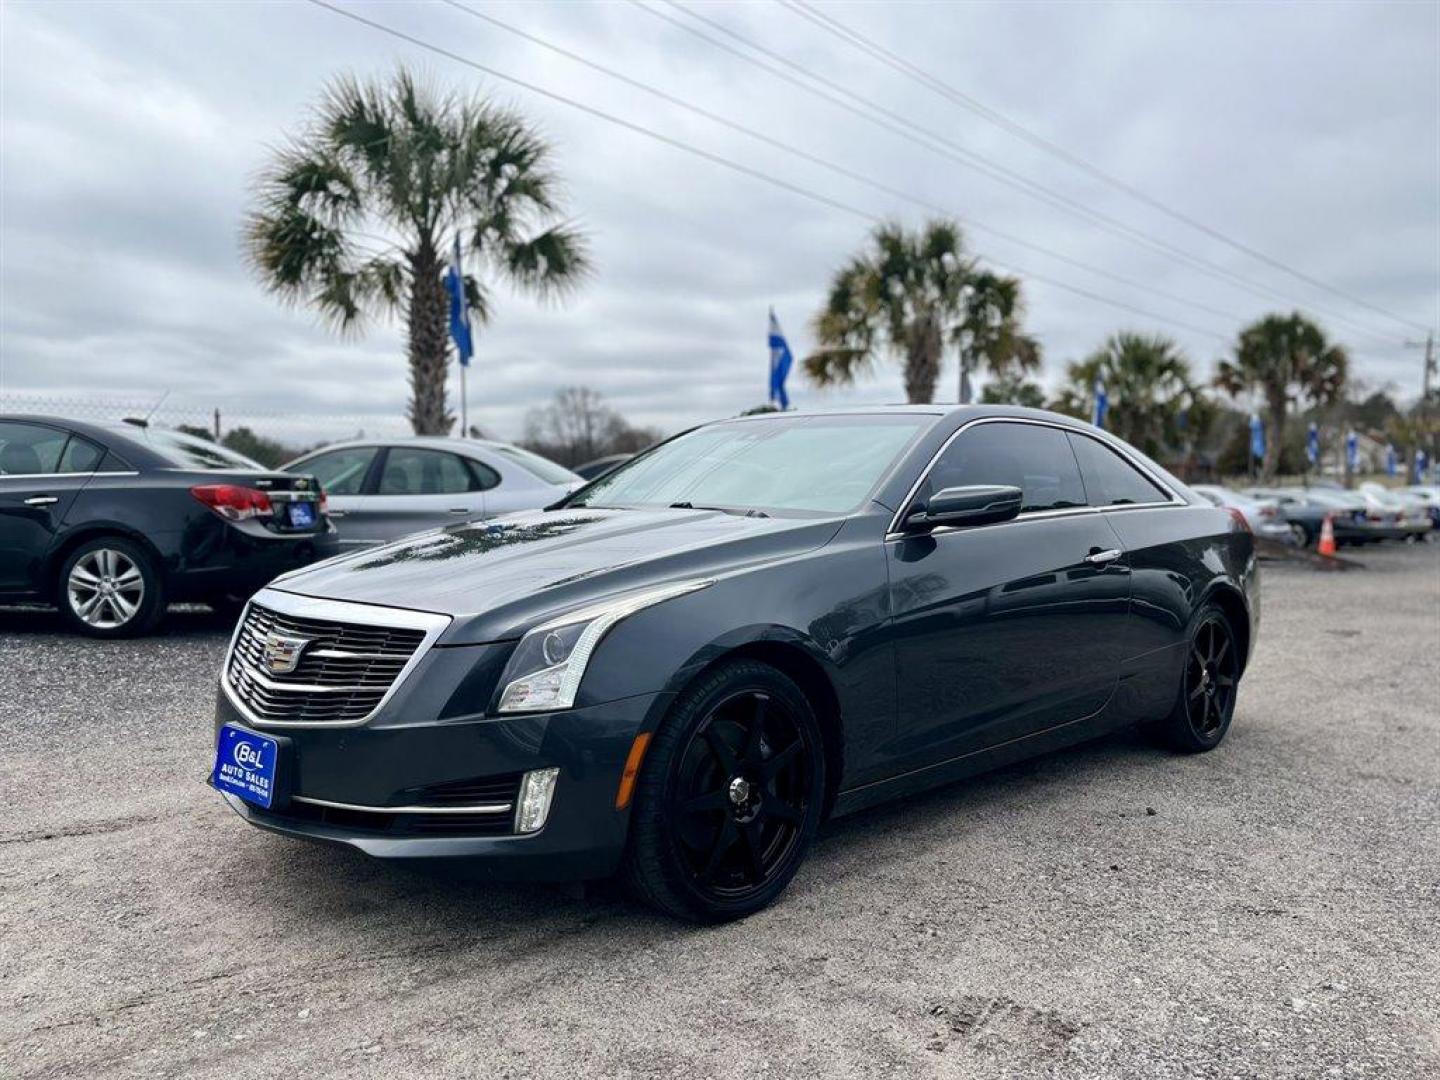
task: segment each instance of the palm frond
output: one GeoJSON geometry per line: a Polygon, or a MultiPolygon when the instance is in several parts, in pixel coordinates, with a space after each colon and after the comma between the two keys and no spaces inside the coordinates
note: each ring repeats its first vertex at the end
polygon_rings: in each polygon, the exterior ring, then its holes
{"type": "Polygon", "coordinates": [[[552,300],[570,294],[584,282],[592,270],[587,241],[582,232],[568,225],[558,225],[526,239],[508,244],[503,256],[507,278],[522,290],[533,293],[543,300],[552,300]]]}

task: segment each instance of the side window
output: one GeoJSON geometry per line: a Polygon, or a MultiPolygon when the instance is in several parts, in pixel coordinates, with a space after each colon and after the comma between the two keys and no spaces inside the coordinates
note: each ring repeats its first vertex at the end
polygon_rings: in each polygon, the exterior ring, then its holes
{"type": "Polygon", "coordinates": [[[465,459],[464,463],[471,473],[475,485],[471,490],[489,490],[498,486],[501,481],[500,474],[484,463],[471,458],[465,459]]]}
{"type": "Polygon", "coordinates": [[[68,432],[46,426],[11,422],[0,422],[0,475],[54,474],[58,471],[60,458],[68,437],[68,432]]]}
{"type": "Polygon", "coordinates": [[[89,473],[95,471],[106,452],[102,448],[78,436],[72,435],[65,447],[60,459],[58,471],[62,473],[89,473]]]}
{"type": "Polygon", "coordinates": [[[1022,513],[1085,506],[1085,492],[1075,457],[1065,433],[1055,428],[1031,424],[982,423],[960,435],[935,464],[929,476],[929,490],[933,493],[948,487],[997,484],[1019,487],[1023,494],[1022,513]]]}
{"type": "Polygon", "coordinates": [[[355,495],[360,493],[367,472],[377,452],[376,447],[358,447],[337,450],[319,455],[299,465],[300,471],[314,475],[324,491],[330,495],[355,495]]]}
{"type": "Polygon", "coordinates": [[[1096,440],[1083,435],[1071,435],[1070,439],[1081,468],[1089,503],[1093,506],[1133,505],[1169,501],[1165,492],[1113,451],[1096,440]]]}
{"type": "Polygon", "coordinates": [[[451,453],[419,448],[391,447],[382,470],[378,493],[382,495],[427,495],[460,493],[476,490],[478,485],[461,458],[451,453]]]}

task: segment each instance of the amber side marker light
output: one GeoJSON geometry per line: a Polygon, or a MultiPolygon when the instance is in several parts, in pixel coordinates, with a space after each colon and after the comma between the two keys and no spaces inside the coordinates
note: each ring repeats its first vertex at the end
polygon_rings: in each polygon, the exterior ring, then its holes
{"type": "Polygon", "coordinates": [[[640,767],[651,737],[651,733],[640,733],[634,740],[627,757],[615,800],[615,808],[622,811],[630,804],[640,767]]]}

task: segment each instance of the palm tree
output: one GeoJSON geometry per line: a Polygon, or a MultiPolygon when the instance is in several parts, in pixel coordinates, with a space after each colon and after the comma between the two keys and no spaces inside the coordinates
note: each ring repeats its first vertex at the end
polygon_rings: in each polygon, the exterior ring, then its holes
{"type": "Polygon", "coordinates": [[[1221,389],[1233,396],[1255,389],[1265,398],[1268,427],[1263,472],[1267,479],[1275,474],[1284,434],[1284,426],[1291,404],[1306,400],[1321,406],[1337,401],[1343,393],[1348,372],[1348,357],[1344,348],[1330,341],[1320,327],[1297,312],[1287,315],[1268,315],[1240,331],[1233,362],[1221,361],[1214,382],[1221,389]]]}
{"type": "Polygon", "coordinates": [[[1024,308],[1019,280],[989,271],[973,271],[965,289],[964,315],[952,330],[952,339],[958,348],[960,363],[960,402],[969,403],[969,374],[984,367],[997,383],[1008,387],[1022,383],[1025,376],[1039,370],[1043,358],[1038,340],[1021,330],[1024,308]]]}
{"type": "Polygon", "coordinates": [[[1192,383],[1189,362],[1174,341],[1162,335],[1147,335],[1128,331],[1116,333],[1085,361],[1067,365],[1068,385],[1057,402],[1057,409],[1089,419],[1092,390],[1098,378],[1104,384],[1109,402],[1106,419],[1106,428],[1150,455],[1182,442],[1182,433],[1187,433],[1193,412],[1196,419],[1209,415],[1201,396],[1192,383]]]}
{"type": "Polygon", "coordinates": [[[872,368],[881,349],[903,358],[907,399],[914,404],[933,400],[947,337],[961,349],[963,381],[967,362],[983,362],[999,375],[1020,364],[1019,370],[1030,370],[1039,363],[1038,343],[1020,332],[1020,282],[980,270],[964,250],[962,231],[957,223],[937,219],[913,234],[897,224],[880,225],[872,235],[872,249],[854,256],[833,278],[825,306],[812,323],[820,346],[805,359],[806,372],[818,385],[847,385],[872,368]]]}
{"type": "MultiPolygon", "coordinates": [[[[330,83],[304,132],[279,150],[257,180],[255,204],[244,225],[245,252],[266,288],[288,302],[309,304],[341,332],[358,331],[367,317],[405,313],[411,388],[409,418],[416,434],[447,434],[455,420],[446,402],[448,300],[442,279],[456,237],[470,266],[545,300],[562,297],[578,286],[589,270],[585,239],[571,224],[555,223],[562,210],[550,146],[518,115],[477,98],[438,94],[401,68],[389,82],[342,77],[330,83]]],[[[465,292],[475,323],[487,323],[491,312],[487,284],[466,274],[465,292]]]]}
{"type": "Polygon", "coordinates": [[[1037,383],[1019,376],[1002,376],[987,382],[981,393],[980,402],[988,404],[1010,404],[1034,408],[1041,408],[1045,406],[1044,392],[1037,383]]]}

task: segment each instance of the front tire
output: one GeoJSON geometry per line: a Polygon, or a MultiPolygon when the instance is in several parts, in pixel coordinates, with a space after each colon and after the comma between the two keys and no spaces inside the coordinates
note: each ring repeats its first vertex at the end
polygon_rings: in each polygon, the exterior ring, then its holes
{"type": "Polygon", "coordinates": [[[803,860],[820,821],[825,791],[825,756],[818,719],[805,695],[791,679],[770,665],[742,659],[718,667],[680,694],[653,738],[637,785],[622,875],[634,895],[667,914],[694,921],[721,922],[744,917],[767,906],[785,889],[803,860]]]}
{"type": "Polygon", "coordinates": [[[155,562],[146,549],[134,541],[119,536],[107,536],[85,541],[63,561],[57,581],[56,602],[62,614],[73,628],[90,636],[108,638],[127,637],[147,632],[155,626],[165,611],[162,580],[155,562]]]}
{"type": "Polygon", "coordinates": [[[1237,696],[1240,667],[1239,646],[1229,619],[1218,605],[1206,604],[1198,615],[1189,635],[1178,696],[1170,714],[1156,726],[1156,734],[1172,749],[1185,754],[1211,751],[1224,739],[1232,720],[1237,696]]]}

